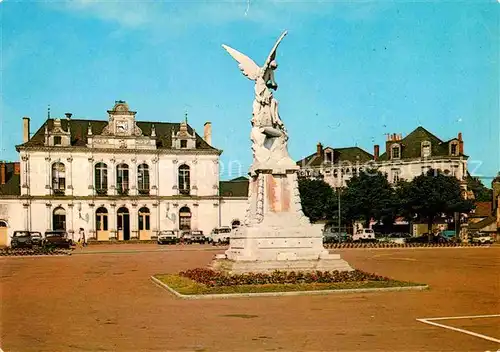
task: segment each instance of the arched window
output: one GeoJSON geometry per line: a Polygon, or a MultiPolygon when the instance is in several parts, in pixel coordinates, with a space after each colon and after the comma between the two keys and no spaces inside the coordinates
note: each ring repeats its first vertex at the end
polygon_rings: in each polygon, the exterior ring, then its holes
{"type": "Polygon", "coordinates": [[[401,151],[400,146],[399,144],[393,144],[391,148],[391,153],[392,159],[400,159],[401,155],[401,151]]]}
{"type": "Polygon", "coordinates": [[[179,167],[178,171],[178,175],[179,193],[189,195],[190,193],[190,169],[188,165],[183,164],[179,167]]]}
{"type": "Polygon", "coordinates": [[[138,166],[137,173],[137,187],[140,195],[141,194],[149,194],[150,183],[149,170],[149,166],[146,164],[142,164],[138,166]]]}
{"type": "Polygon", "coordinates": [[[96,230],[99,231],[108,231],[108,212],[106,208],[104,207],[99,207],[96,211],[96,230]]]}
{"type": "Polygon", "coordinates": [[[53,214],[53,230],[66,230],[66,213],[65,209],[61,207],[58,207],[54,209],[53,214]]]}
{"type": "Polygon", "coordinates": [[[127,164],[118,164],[117,167],[116,182],[116,186],[118,194],[122,195],[126,195],[128,194],[129,186],[129,168],[127,164]]]}
{"type": "Polygon", "coordinates": [[[52,165],[52,189],[54,194],[64,194],[66,182],[65,181],[65,166],[62,162],[57,162],[52,165]]]}
{"type": "Polygon", "coordinates": [[[150,210],[146,207],[142,207],[139,211],[139,223],[138,221],[139,227],[139,231],[145,231],[143,230],[149,231],[150,229],[150,210]]]}
{"type": "Polygon", "coordinates": [[[8,227],[7,223],[4,221],[0,221],[0,228],[3,228],[8,227]]]}
{"type": "Polygon", "coordinates": [[[237,220],[233,220],[231,224],[231,227],[234,229],[240,226],[241,225],[240,221],[236,219],[237,220]]]}
{"type": "Polygon", "coordinates": [[[189,208],[190,207],[182,207],[179,211],[179,230],[190,230],[191,228],[191,212],[189,208]]]}
{"type": "Polygon", "coordinates": [[[98,194],[106,194],[108,186],[108,177],[107,179],[108,172],[107,165],[104,163],[100,162],[95,165],[95,187],[98,194]]]}

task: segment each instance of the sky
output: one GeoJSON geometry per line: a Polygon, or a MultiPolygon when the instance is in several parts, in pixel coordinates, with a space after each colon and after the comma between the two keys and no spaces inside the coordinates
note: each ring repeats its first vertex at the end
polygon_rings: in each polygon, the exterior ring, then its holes
{"type": "Polygon", "coordinates": [[[279,88],[275,95],[279,103],[281,117],[289,132],[289,152],[296,161],[313,153],[318,142],[335,148],[358,146],[373,154],[373,144],[380,144],[383,153],[387,133],[401,133],[405,136],[420,125],[445,141],[463,133],[465,154],[469,155],[469,171],[488,185],[500,169],[499,40],[500,36],[499,5],[496,1],[413,2],[405,1],[360,1],[356,2],[271,0],[215,1],[26,1],[0,0],[1,58],[0,160],[19,160],[14,146],[22,142],[22,116],[30,116],[32,133],[43,124],[50,104],[52,117],[64,117],[64,112],[72,112],[74,118],[104,119],[116,100],[126,100],[132,110],[137,111],[137,120],[150,121],[181,122],[187,110],[189,124],[202,134],[204,121],[212,121],[214,146],[222,150],[221,177],[226,180],[246,173],[252,160],[249,137],[254,84],[240,73],[236,63],[220,46],[226,44],[246,54],[259,64],[263,64],[277,38],[285,28],[289,32],[278,49],[276,78],[279,88]]]}

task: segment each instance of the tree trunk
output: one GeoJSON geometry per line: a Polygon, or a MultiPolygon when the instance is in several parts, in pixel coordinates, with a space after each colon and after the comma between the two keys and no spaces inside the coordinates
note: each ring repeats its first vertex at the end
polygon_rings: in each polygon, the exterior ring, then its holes
{"type": "Polygon", "coordinates": [[[365,224],[365,228],[369,228],[370,226],[370,224],[371,216],[367,215],[366,217],[365,224]]]}
{"type": "Polygon", "coordinates": [[[433,223],[434,217],[435,216],[429,216],[428,219],[428,242],[432,241],[431,240],[431,236],[433,235],[432,230],[433,223]]]}

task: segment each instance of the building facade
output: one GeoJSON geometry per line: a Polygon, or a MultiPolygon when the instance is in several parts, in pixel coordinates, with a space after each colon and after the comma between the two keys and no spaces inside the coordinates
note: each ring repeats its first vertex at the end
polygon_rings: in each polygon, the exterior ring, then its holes
{"type": "Polygon", "coordinates": [[[0,185],[0,227],[8,227],[7,233],[17,230],[45,231],[64,229],[75,241],[83,230],[89,238],[101,241],[114,240],[148,240],[153,238],[162,230],[201,230],[208,233],[215,227],[241,222],[246,210],[246,197],[233,196],[221,197],[219,190],[224,183],[219,181],[219,159],[222,151],[211,146],[211,123],[205,123],[203,138],[185,121],[178,123],[150,122],[135,121],[136,112],[130,110],[126,101],[116,101],[106,120],[73,119],[72,114],[67,113],[65,118],[47,119],[30,139],[30,118],[23,118],[24,143],[16,147],[20,157],[17,173],[7,181],[7,173],[4,173],[4,184],[0,185]]]}
{"type": "Polygon", "coordinates": [[[440,139],[422,127],[418,127],[404,138],[401,134],[392,134],[387,137],[384,153],[380,154],[379,144],[374,146],[373,155],[357,147],[339,148],[323,147],[319,142],[316,152],[297,162],[301,169],[299,174],[303,177],[322,179],[334,188],[346,186],[346,182],[354,175],[358,174],[364,170],[373,169],[386,173],[390,183],[395,184],[401,180],[411,180],[417,176],[431,169],[439,170],[460,180],[465,191],[466,188],[467,164],[468,157],[464,153],[464,145],[461,133],[455,138],[445,141],[440,139]]]}

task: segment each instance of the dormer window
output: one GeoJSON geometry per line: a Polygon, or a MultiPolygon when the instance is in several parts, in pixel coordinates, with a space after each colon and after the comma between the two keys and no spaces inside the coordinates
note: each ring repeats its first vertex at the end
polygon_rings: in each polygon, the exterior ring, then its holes
{"type": "Polygon", "coordinates": [[[179,127],[179,131],[176,133],[172,128],[172,149],[196,149],[196,134],[193,128],[190,133],[186,122],[181,122],[179,127]]]}
{"type": "Polygon", "coordinates": [[[455,156],[459,155],[458,154],[458,143],[456,142],[452,142],[450,145],[450,155],[455,156]]]}
{"type": "Polygon", "coordinates": [[[393,144],[391,148],[391,155],[392,159],[400,159],[401,155],[401,148],[399,144],[393,144]]]}
{"type": "Polygon", "coordinates": [[[430,157],[431,155],[431,143],[428,141],[423,141],[421,145],[421,156],[424,158],[430,157]]]}
{"type": "Polygon", "coordinates": [[[328,163],[332,163],[333,161],[333,153],[330,151],[326,151],[325,154],[325,161],[328,163]]]}
{"type": "Polygon", "coordinates": [[[54,146],[61,146],[62,142],[62,137],[60,136],[54,136],[54,146]]]}

